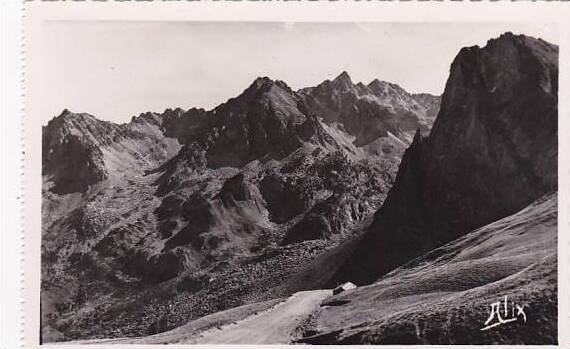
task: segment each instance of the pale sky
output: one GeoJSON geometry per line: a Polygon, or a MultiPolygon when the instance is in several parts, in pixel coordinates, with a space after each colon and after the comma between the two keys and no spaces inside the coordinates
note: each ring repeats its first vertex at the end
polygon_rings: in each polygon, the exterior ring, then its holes
{"type": "Polygon", "coordinates": [[[327,79],[332,79],[346,69],[355,83],[360,81],[366,84],[376,78],[396,83],[410,92],[442,94],[452,60],[462,47],[475,45],[484,46],[487,40],[506,31],[538,37],[557,44],[556,27],[546,25],[515,23],[472,24],[366,23],[179,22],[85,22],[59,21],[46,23],[44,33],[44,67],[46,74],[44,94],[48,101],[43,124],[66,108],[76,112],[87,112],[101,119],[127,123],[132,116],[148,111],[161,112],[168,108],[184,108],[199,107],[210,109],[241,93],[258,75],[285,81],[293,89],[316,85],[327,79]]]}

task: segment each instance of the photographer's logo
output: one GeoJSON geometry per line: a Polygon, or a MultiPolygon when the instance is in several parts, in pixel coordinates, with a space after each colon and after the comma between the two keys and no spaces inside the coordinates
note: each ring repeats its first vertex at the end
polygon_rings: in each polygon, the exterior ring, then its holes
{"type": "Polygon", "coordinates": [[[504,302],[499,301],[490,305],[490,315],[486,322],[484,323],[485,327],[481,328],[481,331],[485,331],[500,325],[516,321],[520,319],[526,323],[527,319],[524,309],[524,305],[521,306],[513,302],[508,302],[508,296],[504,296],[504,302]]]}

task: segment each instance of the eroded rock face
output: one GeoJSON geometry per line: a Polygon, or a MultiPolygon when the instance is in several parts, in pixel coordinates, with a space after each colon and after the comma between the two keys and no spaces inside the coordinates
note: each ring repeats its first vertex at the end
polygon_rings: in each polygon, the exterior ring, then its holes
{"type": "Polygon", "coordinates": [[[443,98],[440,112],[429,137],[425,138],[418,133],[404,156],[394,185],[359,246],[338,274],[336,279],[348,279],[362,283],[369,283],[395,267],[431,249],[456,238],[469,231],[513,213],[557,187],[558,47],[537,39],[507,33],[496,39],[490,40],[484,48],[474,47],[462,49],[453,62],[443,98]]]}

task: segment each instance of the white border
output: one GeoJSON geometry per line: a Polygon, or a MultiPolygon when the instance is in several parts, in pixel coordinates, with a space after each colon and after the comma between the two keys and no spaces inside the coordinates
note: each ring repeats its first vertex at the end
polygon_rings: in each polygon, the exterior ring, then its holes
{"type": "MultiPolygon", "coordinates": [[[[185,21],[260,21],[333,22],[370,21],[393,22],[513,22],[558,23],[561,31],[560,43],[559,129],[559,153],[560,159],[559,176],[559,347],[570,347],[570,330],[569,307],[570,295],[568,266],[570,259],[568,233],[570,225],[570,214],[569,185],[570,167],[567,160],[570,147],[570,138],[566,136],[570,130],[569,107],[570,85],[568,74],[570,58],[570,42],[569,38],[570,6],[564,3],[524,2],[485,3],[481,2],[300,2],[191,2],[184,1],[123,2],[38,2],[26,2],[27,12],[25,23],[27,51],[26,92],[26,174],[25,236],[25,319],[24,330],[26,347],[37,347],[39,320],[39,284],[40,218],[41,186],[39,173],[41,168],[41,90],[37,84],[41,79],[41,56],[37,53],[42,41],[41,20],[141,20],[162,21],[168,20],[185,21]]],[[[50,348],[62,347],[69,348],[78,347],[71,345],[45,345],[50,348]]],[[[141,346],[132,345],[128,347],[164,348],[151,345],[141,346]]],[[[102,348],[106,346],[89,345],[93,348],[102,348]]],[[[245,346],[223,346],[241,348],[245,346]]]]}
{"type": "Polygon", "coordinates": [[[16,348],[21,341],[21,328],[22,317],[20,299],[21,278],[20,247],[23,242],[20,217],[22,205],[21,174],[23,163],[20,126],[23,103],[20,90],[22,74],[21,63],[21,43],[20,39],[21,29],[22,4],[17,1],[0,1],[0,157],[1,161],[0,172],[0,349],[16,348]]]}

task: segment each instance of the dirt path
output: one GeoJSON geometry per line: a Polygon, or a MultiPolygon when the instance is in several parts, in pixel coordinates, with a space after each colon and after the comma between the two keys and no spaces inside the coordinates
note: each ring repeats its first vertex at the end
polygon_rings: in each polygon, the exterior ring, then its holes
{"type": "Polygon", "coordinates": [[[315,308],[319,306],[323,299],[332,294],[332,290],[316,290],[299,292],[290,297],[288,300],[265,312],[249,317],[231,325],[224,326],[219,329],[215,329],[209,330],[201,334],[194,343],[199,344],[287,344],[291,342],[292,334],[295,329],[315,308]]]}

